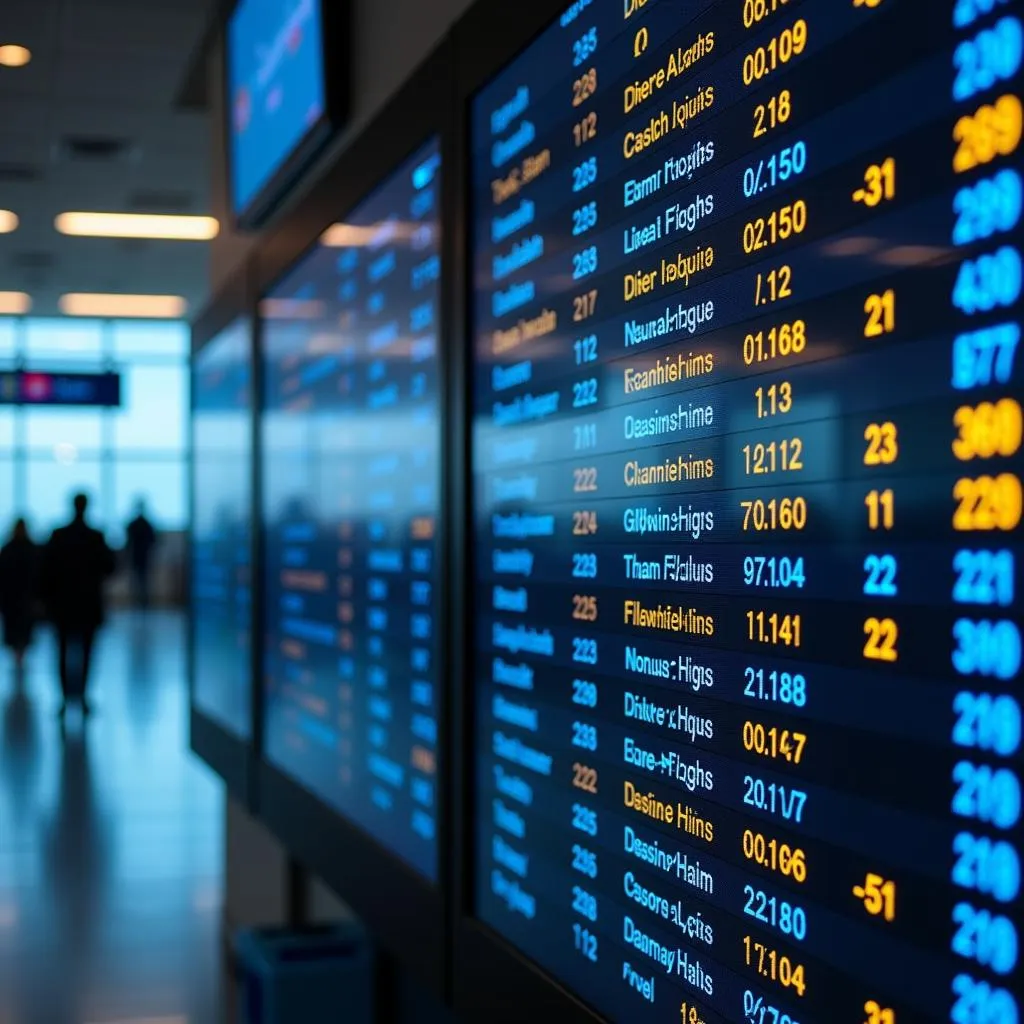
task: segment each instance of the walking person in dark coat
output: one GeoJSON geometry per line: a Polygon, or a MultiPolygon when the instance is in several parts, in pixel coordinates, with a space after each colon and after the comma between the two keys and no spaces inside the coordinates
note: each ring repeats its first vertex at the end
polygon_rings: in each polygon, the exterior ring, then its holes
{"type": "Polygon", "coordinates": [[[3,621],[3,643],[12,651],[15,661],[16,677],[21,678],[25,655],[32,641],[34,630],[38,580],[38,549],[29,536],[25,518],[19,518],[15,523],[9,540],[0,549],[0,615],[3,621]]]}
{"type": "Polygon", "coordinates": [[[41,574],[41,595],[57,633],[59,649],[59,669],[63,699],[59,715],[63,717],[69,699],[80,699],[83,714],[89,713],[86,691],[91,655],[96,634],[103,622],[105,610],[104,585],[115,569],[115,557],[101,532],[87,525],[85,518],[88,501],[86,494],[77,494],[74,499],[74,517],[71,523],[54,531],[44,551],[41,574]]]}
{"type": "Polygon", "coordinates": [[[134,599],[137,606],[143,609],[148,609],[150,601],[150,577],[152,557],[158,541],[157,532],[145,514],[145,504],[141,499],[136,506],[136,516],[126,526],[126,548],[130,563],[132,578],[134,599]]]}

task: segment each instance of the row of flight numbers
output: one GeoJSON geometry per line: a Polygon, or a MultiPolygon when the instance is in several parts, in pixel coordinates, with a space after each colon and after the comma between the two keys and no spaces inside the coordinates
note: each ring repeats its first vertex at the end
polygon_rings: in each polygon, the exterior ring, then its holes
{"type": "MultiPolygon", "coordinates": [[[[1014,551],[1007,549],[997,551],[960,549],[952,557],[954,581],[951,595],[953,603],[1010,606],[1015,602],[1016,565],[1014,551]]],[[[747,554],[742,559],[742,582],[746,587],[776,589],[803,589],[806,583],[805,556],[747,554]]],[[[872,597],[896,597],[899,593],[899,559],[893,554],[872,554],[865,555],[863,563],[864,576],[862,594],[872,597]]],[[[575,552],[572,556],[572,578],[594,580],[599,578],[599,555],[591,552],[575,552]]],[[[652,577],[668,581],[676,579],[683,558],[678,554],[665,555],[664,565],[652,563],[658,570],[652,577]]],[[[573,618],[597,621],[596,599],[591,603],[574,599],[573,618]]],[[[636,578],[634,556],[625,554],[626,578],[636,578]]]]}

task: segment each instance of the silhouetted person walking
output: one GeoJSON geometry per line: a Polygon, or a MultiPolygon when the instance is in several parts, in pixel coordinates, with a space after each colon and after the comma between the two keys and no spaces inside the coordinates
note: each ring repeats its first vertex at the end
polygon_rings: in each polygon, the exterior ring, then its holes
{"type": "Polygon", "coordinates": [[[126,547],[131,569],[135,603],[142,608],[148,608],[150,601],[150,570],[153,552],[157,543],[157,533],[145,514],[145,503],[140,500],[137,504],[135,517],[126,527],[127,542],[126,547]]]}
{"type": "Polygon", "coordinates": [[[14,525],[10,539],[0,550],[0,615],[3,621],[3,642],[13,653],[15,660],[16,678],[21,679],[25,654],[31,643],[34,632],[38,581],[39,551],[29,536],[26,521],[20,517],[14,525]]]}
{"type": "Polygon", "coordinates": [[[41,575],[41,594],[57,633],[59,649],[59,668],[63,699],[60,712],[63,718],[68,699],[79,698],[84,715],[89,713],[89,706],[85,696],[92,650],[96,633],[105,618],[104,583],[115,570],[115,559],[101,532],[87,525],[85,518],[88,501],[86,494],[77,494],[74,499],[74,518],[70,524],[54,531],[44,551],[41,575]]]}

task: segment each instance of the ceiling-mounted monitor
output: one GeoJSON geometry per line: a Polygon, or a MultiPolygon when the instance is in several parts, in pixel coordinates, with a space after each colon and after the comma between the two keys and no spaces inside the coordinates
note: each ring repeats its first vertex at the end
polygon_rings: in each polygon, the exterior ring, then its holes
{"type": "Polygon", "coordinates": [[[229,191],[232,213],[240,228],[254,228],[264,223],[298,177],[346,116],[348,71],[348,0],[237,0],[225,30],[225,119],[227,130],[229,191]]]}

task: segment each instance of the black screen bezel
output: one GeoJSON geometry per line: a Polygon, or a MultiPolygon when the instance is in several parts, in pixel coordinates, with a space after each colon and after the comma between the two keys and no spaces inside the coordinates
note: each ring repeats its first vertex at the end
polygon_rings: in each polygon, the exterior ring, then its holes
{"type": "MultiPolygon", "coordinates": [[[[260,817],[290,852],[354,909],[395,960],[436,994],[446,998],[450,987],[449,925],[445,895],[451,884],[448,726],[451,704],[449,689],[441,685],[438,713],[438,878],[432,884],[355,823],[340,814],[263,757],[259,765],[260,817]]],[[[446,42],[435,50],[266,240],[254,258],[254,299],[256,303],[313,249],[324,230],[360,204],[407,159],[433,137],[440,141],[442,191],[439,224],[451,225],[452,103],[454,85],[451,52],[446,42]]],[[[453,424],[446,393],[448,356],[451,346],[450,231],[442,232],[439,347],[439,407],[441,419],[441,494],[448,494],[450,469],[443,458],[453,424]]],[[[443,499],[437,539],[438,590],[447,594],[448,537],[447,504],[443,499]]],[[[442,597],[437,678],[442,681],[448,677],[449,654],[447,601],[442,597]]],[[[256,672],[262,692],[262,649],[256,672]]],[[[259,319],[257,315],[257,350],[261,352],[259,319]]],[[[262,509],[262,492],[257,493],[256,508],[262,509]]]]}
{"type": "Polygon", "coordinates": [[[350,113],[352,86],[352,0],[320,0],[321,59],[323,71],[324,111],[314,124],[310,125],[299,140],[246,205],[239,207],[236,202],[234,182],[233,113],[231,98],[231,53],[229,41],[230,24],[241,0],[231,0],[225,17],[220,42],[222,61],[222,126],[229,219],[235,231],[253,231],[265,226],[300,178],[337,132],[345,126],[350,113]]]}
{"type": "MultiPolygon", "coordinates": [[[[250,708],[249,737],[241,737],[195,706],[194,699],[196,658],[193,603],[189,599],[186,620],[186,648],[189,701],[190,749],[224,780],[228,793],[252,813],[258,807],[256,770],[262,731],[262,703],[256,670],[258,587],[252,586],[253,600],[250,606],[250,708]]],[[[194,515],[196,504],[194,469],[195,435],[195,357],[224,330],[239,322],[248,332],[253,400],[248,411],[250,434],[250,480],[254,495],[258,463],[256,401],[259,367],[256,357],[255,334],[247,272],[245,266],[225,284],[191,324],[189,472],[189,523],[187,536],[186,587],[190,595],[194,515]]],[[[255,503],[250,503],[251,568],[254,582],[259,576],[260,558],[255,503]]]]}
{"type": "Polygon", "coordinates": [[[473,356],[474,352],[472,270],[472,101],[477,92],[506,67],[566,10],[566,0],[525,0],[513,6],[475,5],[452,30],[457,57],[458,176],[458,203],[452,232],[460,248],[452,263],[457,275],[454,332],[460,341],[450,390],[463,405],[458,418],[462,431],[449,451],[458,493],[452,496],[459,530],[453,535],[455,608],[459,610],[462,644],[456,645],[455,758],[456,863],[452,891],[454,930],[454,999],[456,1010],[471,1016],[487,1014],[488,1019],[516,1024],[535,1015],[556,1016],[564,1024],[589,1024],[605,1020],[551,974],[474,915],[476,805],[475,786],[476,714],[474,677],[475,598],[473,544],[474,516],[472,489],[473,356]]]}

